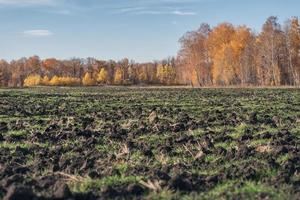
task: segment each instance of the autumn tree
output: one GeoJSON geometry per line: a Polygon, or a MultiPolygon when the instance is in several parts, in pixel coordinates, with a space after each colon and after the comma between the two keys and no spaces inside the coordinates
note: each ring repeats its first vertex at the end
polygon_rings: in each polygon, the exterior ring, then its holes
{"type": "Polygon", "coordinates": [[[86,86],[92,86],[96,85],[96,82],[92,76],[91,73],[86,73],[83,78],[82,81],[83,85],[86,86]]]}
{"type": "Polygon", "coordinates": [[[41,79],[41,85],[47,86],[50,85],[50,80],[48,76],[47,75],[45,76],[41,79]]]}
{"type": "Polygon", "coordinates": [[[22,87],[24,82],[24,80],[28,75],[27,76],[25,72],[26,66],[25,68],[27,58],[22,58],[17,60],[11,60],[9,68],[11,69],[10,74],[10,79],[8,85],[10,87],[22,87]]]}
{"type": "Polygon", "coordinates": [[[277,18],[273,16],[268,18],[264,25],[262,31],[258,37],[257,42],[258,47],[259,45],[258,52],[259,50],[258,57],[258,77],[261,85],[269,85],[276,86],[281,84],[281,64],[280,60],[282,52],[284,51],[283,46],[284,36],[277,18]]]}
{"type": "MultiPolygon", "coordinates": [[[[77,86],[81,84],[81,79],[79,78],[77,78],[66,76],[61,77],[57,76],[53,76],[49,82],[48,81],[48,85],[55,86],[77,86]]],[[[42,81],[42,82],[45,81],[45,85],[47,84],[45,79],[47,79],[47,77],[44,77],[42,81]]]]}
{"type": "Polygon", "coordinates": [[[128,70],[128,78],[130,82],[130,83],[135,84],[137,83],[137,79],[136,68],[133,67],[133,65],[131,65],[129,66],[127,72],[128,70]]]}
{"type": "Polygon", "coordinates": [[[209,36],[208,40],[209,46],[210,54],[213,60],[212,73],[213,83],[216,85],[228,85],[232,84],[235,75],[234,71],[233,54],[231,46],[231,43],[235,33],[235,29],[232,24],[226,23],[222,23],[213,29],[209,36]]]}
{"type": "Polygon", "coordinates": [[[159,66],[158,64],[157,71],[157,77],[160,82],[160,83],[168,85],[174,84],[175,82],[175,70],[171,65],[165,64],[167,65],[160,64],[159,66]]]}
{"type": "Polygon", "coordinates": [[[26,69],[27,67],[26,72],[30,74],[34,73],[38,73],[37,74],[41,72],[41,61],[39,57],[37,56],[33,56],[26,59],[25,67],[26,69]]]}
{"type": "Polygon", "coordinates": [[[140,67],[140,69],[138,71],[138,79],[140,83],[147,83],[148,79],[148,75],[147,73],[146,66],[142,66],[144,67],[140,67]]]}
{"type": "Polygon", "coordinates": [[[0,87],[3,86],[8,86],[8,84],[10,80],[11,76],[10,78],[9,63],[4,60],[0,60],[0,87]]]}
{"type": "Polygon", "coordinates": [[[298,85],[300,84],[300,54],[299,56],[300,48],[300,30],[299,21],[297,17],[293,17],[292,19],[288,20],[285,24],[285,42],[288,60],[288,76],[289,82],[288,80],[287,84],[298,85]]]}
{"type": "Polygon", "coordinates": [[[211,79],[211,66],[212,64],[209,55],[208,41],[208,37],[211,31],[209,24],[202,24],[198,30],[186,33],[183,37],[179,40],[181,44],[181,49],[178,55],[180,66],[184,67],[184,69],[181,69],[180,72],[183,73],[186,81],[190,80],[193,85],[203,86],[204,85],[210,85],[212,80],[211,79]]]}
{"type": "Polygon", "coordinates": [[[57,76],[62,75],[59,71],[60,66],[60,62],[56,59],[54,58],[51,58],[47,59],[43,61],[42,62],[42,69],[46,75],[52,76],[57,75],[57,76]]]}
{"type": "Polygon", "coordinates": [[[160,63],[157,67],[157,75],[156,75],[158,80],[159,80],[160,83],[164,83],[165,81],[165,70],[163,65],[161,64],[160,63]]]}
{"type": "Polygon", "coordinates": [[[123,79],[123,73],[121,68],[117,68],[114,75],[114,84],[118,85],[122,84],[123,81],[122,77],[123,79]]]}
{"type": "Polygon", "coordinates": [[[50,81],[49,84],[52,86],[59,86],[60,85],[60,81],[58,76],[53,76],[50,81]]]}
{"type": "Polygon", "coordinates": [[[32,75],[29,75],[24,81],[24,86],[27,87],[37,86],[41,84],[42,79],[40,75],[36,74],[32,75]]]}
{"type": "Polygon", "coordinates": [[[255,43],[255,37],[251,31],[250,29],[245,26],[241,26],[236,28],[231,42],[230,43],[229,50],[231,53],[231,55],[233,75],[231,82],[231,83],[235,84],[244,85],[255,84],[256,78],[256,72],[254,60],[254,48],[253,44],[255,43]]]}
{"type": "Polygon", "coordinates": [[[100,72],[98,74],[97,80],[99,83],[106,84],[108,81],[108,72],[105,68],[101,68],[100,72]]]}

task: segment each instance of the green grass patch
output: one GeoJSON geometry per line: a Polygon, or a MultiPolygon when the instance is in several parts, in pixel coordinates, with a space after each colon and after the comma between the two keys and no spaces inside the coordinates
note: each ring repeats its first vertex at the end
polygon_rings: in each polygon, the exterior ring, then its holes
{"type": "Polygon", "coordinates": [[[138,183],[141,179],[141,177],[135,176],[121,176],[116,175],[112,176],[108,176],[101,179],[92,179],[88,177],[86,178],[81,182],[69,183],[70,187],[73,192],[81,192],[83,193],[95,190],[98,190],[105,186],[119,186],[132,183],[138,183]]]}

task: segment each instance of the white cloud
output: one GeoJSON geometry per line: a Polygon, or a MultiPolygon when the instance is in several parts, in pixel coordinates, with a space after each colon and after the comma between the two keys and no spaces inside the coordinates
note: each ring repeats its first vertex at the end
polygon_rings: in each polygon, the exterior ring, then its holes
{"type": "Polygon", "coordinates": [[[173,11],[172,14],[177,15],[185,16],[188,15],[196,15],[196,13],[194,12],[187,12],[177,11],[173,11]]]}
{"type": "Polygon", "coordinates": [[[132,12],[132,14],[143,15],[143,14],[154,15],[172,15],[185,16],[189,16],[196,15],[198,14],[194,12],[190,12],[174,11],[166,11],[150,10],[146,10],[142,11],[132,12]]]}
{"type": "MultiPolygon", "coordinates": [[[[197,13],[195,12],[181,11],[181,9],[177,7],[176,9],[174,6],[163,6],[159,5],[161,6],[133,6],[117,8],[116,12],[114,12],[112,13],[119,14],[124,14],[143,15],[171,15],[184,16],[188,16],[197,15],[197,13]]],[[[173,2],[176,1],[176,2],[179,0],[168,0],[173,2]]]]}
{"type": "Polygon", "coordinates": [[[28,36],[32,36],[41,37],[50,36],[54,34],[54,33],[48,30],[26,30],[28,31],[24,31],[23,34],[28,36]]]}
{"type": "Polygon", "coordinates": [[[126,8],[121,8],[119,11],[119,13],[127,13],[139,11],[147,9],[147,7],[124,7],[126,8]]]}

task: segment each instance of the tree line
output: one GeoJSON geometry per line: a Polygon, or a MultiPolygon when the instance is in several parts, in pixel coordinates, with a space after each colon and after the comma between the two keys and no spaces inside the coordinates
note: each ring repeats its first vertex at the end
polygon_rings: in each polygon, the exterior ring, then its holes
{"type": "Polygon", "coordinates": [[[246,85],[267,86],[294,85],[300,85],[300,31],[299,22],[297,17],[293,17],[285,22],[284,25],[279,25],[277,17],[271,16],[265,22],[260,33],[256,34],[249,28],[245,26],[240,26],[236,27],[229,23],[224,23],[212,28],[207,24],[202,24],[198,30],[194,31],[188,32],[180,39],[181,45],[177,60],[179,69],[182,72],[181,77],[181,81],[195,85],[201,86],[222,85],[220,86],[235,85],[248,86],[246,85]]]}
{"type": "Polygon", "coordinates": [[[22,58],[18,60],[14,60],[9,63],[4,60],[0,60],[0,86],[9,87],[26,87],[42,85],[47,86],[77,86],[82,85],[86,86],[103,85],[128,85],[145,84],[150,85],[154,84],[165,85],[174,85],[178,84],[176,77],[175,59],[171,58],[159,62],[143,63],[136,63],[125,58],[120,61],[103,61],[92,58],[82,59],[59,60],[52,58],[42,60],[37,56],[33,56],[29,58],[22,58]]]}
{"type": "Polygon", "coordinates": [[[269,86],[292,85],[300,85],[300,28],[298,18],[293,16],[282,25],[278,22],[277,17],[271,16],[264,22],[261,33],[256,33],[247,26],[235,26],[229,23],[222,23],[214,27],[203,23],[198,30],[188,32],[179,40],[181,47],[177,56],[160,61],[145,63],[137,63],[126,58],[119,61],[103,61],[92,58],[80,59],[60,60],[53,58],[42,60],[37,56],[10,61],[0,60],[0,86],[11,87],[35,86],[39,85],[52,86],[75,86],[82,85],[86,86],[101,85],[133,85],[140,84],[155,85],[180,85],[207,86],[227,86],[231,85],[246,86],[269,86]]]}

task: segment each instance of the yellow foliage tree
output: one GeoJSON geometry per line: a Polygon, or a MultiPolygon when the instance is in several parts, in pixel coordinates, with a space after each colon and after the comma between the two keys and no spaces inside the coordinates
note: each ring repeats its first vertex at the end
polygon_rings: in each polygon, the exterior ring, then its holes
{"type": "Polygon", "coordinates": [[[114,83],[118,85],[122,84],[122,80],[123,74],[122,70],[119,68],[115,71],[114,79],[114,83]]]}
{"type": "Polygon", "coordinates": [[[73,86],[80,85],[81,81],[79,78],[67,77],[61,77],[55,76],[49,81],[48,85],[55,86],[73,86]]]}
{"type": "Polygon", "coordinates": [[[48,76],[44,76],[41,81],[41,84],[46,86],[50,84],[50,80],[48,76]]]}
{"type": "Polygon", "coordinates": [[[170,85],[175,83],[175,77],[176,79],[175,75],[175,71],[174,68],[170,65],[165,65],[165,74],[166,84],[169,85],[170,85]]]}
{"type": "Polygon", "coordinates": [[[53,76],[49,83],[50,85],[54,86],[58,86],[60,82],[59,77],[57,76],[53,76]]]}
{"type": "Polygon", "coordinates": [[[36,75],[36,74],[34,75],[29,75],[24,81],[24,86],[27,87],[36,86],[41,84],[41,80],[42,80],[40,75],[36,75]]]}
{"type": "Polygon", "coordinates": [[[175,71],[173,67],[167,64],[168,65],[164,65],[160,64],[157,68],[157,73],[156,75],[158,79],[160,82],[160,83],[169,85],[174,83],[175,81],[175,71]]]}
{"type": "Polygon", "coordinates": [[[145,70],[142,70],[138,75],[139,80],[142,82],[146,82],[148,79],[147,72],[146,74],[145,70]]]}
{"type": "Polygon", "coordinates": [[[91,75],[91,74],[87,72],[84,76],[82,80],[83,85],[86,86],[91,86],[96,85],[96,81],[94,79],[91,75]]]}
{"type": "Polygon", "coordinates": [[[101,83],[106,84],[108,81],[108,72],[105,68],[101,68],[101,69],[98,75],[97,80],[100,84],[101,83]]]}
{"type": "Polygon", "coordinates": [[[65,86],[75,86],[80,85],[81,81],[79,78],[67,77],[60,77],[59,80],[60,83],[58,84],[65,86]]]}
{"type": "Polygon", "coordinates": [[[157,79],[158,79],[160,83],[164,83],[165,81],[165,74],[164,76],[165,72],[164,67],[162,64],[159,64],[157,67],[157,75],[156,73],[157,79]]]}

